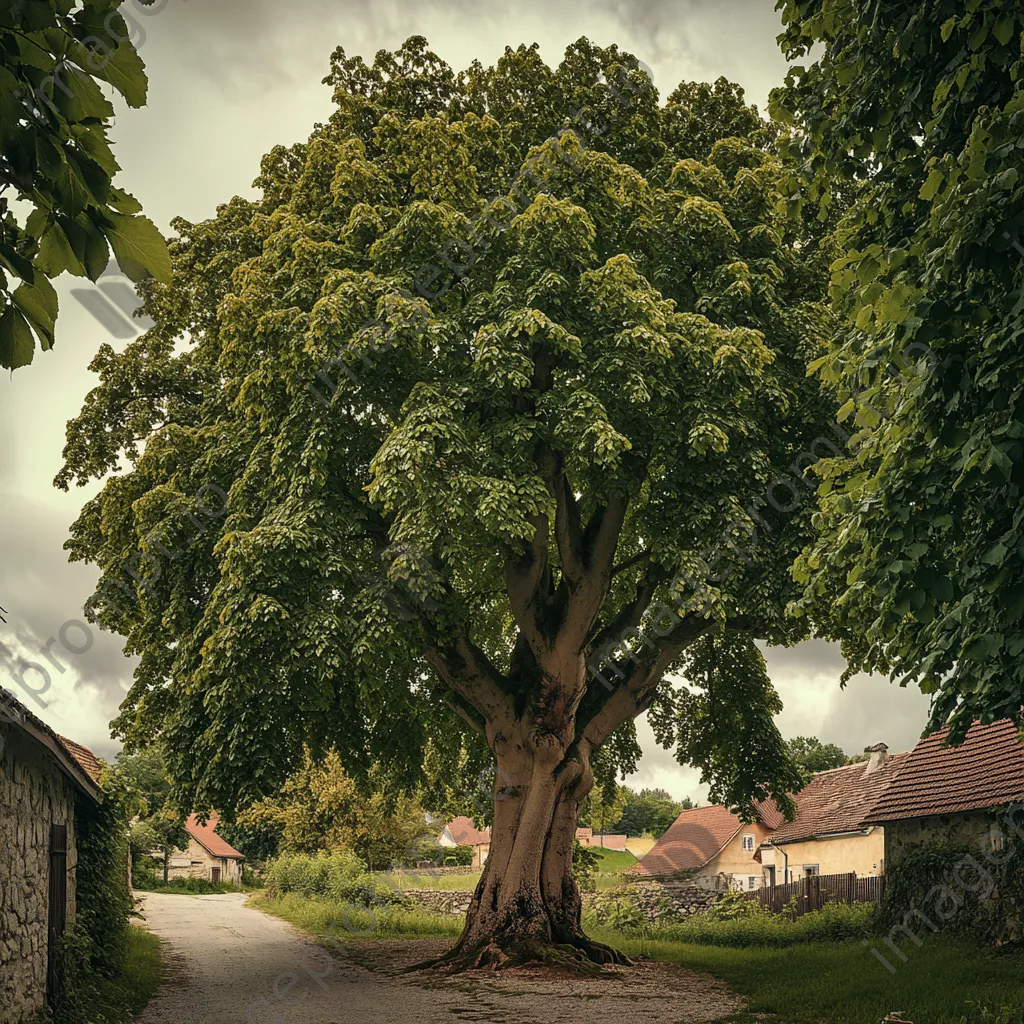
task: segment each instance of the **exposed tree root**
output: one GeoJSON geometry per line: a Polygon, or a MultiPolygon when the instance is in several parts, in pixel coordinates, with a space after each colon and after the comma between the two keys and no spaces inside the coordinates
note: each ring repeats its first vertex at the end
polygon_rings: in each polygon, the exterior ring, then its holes
{"type": "Polygon", "coordinates": [[[402,973],[436,970],[448,974],[455,974],[479,970],[495,972],[517,968],[549,968],[589,977],[602,977],[608,973],[602,969],[607,966],[632,966],[632,962],[623,954],[612,948],[580,936],[565,944],[535,941],[517,942],[505,947],[496,938],[469,947],[459,946],[440,957],[411,966],[402,973]]]}

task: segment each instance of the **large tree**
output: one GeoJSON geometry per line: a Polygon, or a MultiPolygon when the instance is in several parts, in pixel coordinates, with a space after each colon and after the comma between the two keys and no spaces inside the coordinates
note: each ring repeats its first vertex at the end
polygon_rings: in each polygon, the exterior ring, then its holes
{"type": "Polygon", "coordinates": [[[787,644],[804,635],[783,609],[796,594],[788,566],[809,535],[804,451],[832,417],[832,405],[804,369],[827,343],[823,291],[827,253],[783,212],[775,158],[745,138],[701,140],[701,157],[671,146],[676,115],[632,56],[579,41],[553,70],[526,46],[457,76],[416,37],[368,65],[337,50],[329,77],[337,110],[304,144],[272,151],[257,182],[262,199],[234,199],[203,224],[176,222],[173,283],[146,288],[146,311],[156,325],[119,354],[106,347],[93,364],[102,379],[70,430],[62,485],[114,472],[72,529],[71,555],[102,567],[93,611],[141,660],[117,728],[131,744],[161,738],[180,797],[197,807],[239,808],[277,789],[310,749],[332,747],[356,780],[387,769],[400,786],[459,774],[468,800],[491,763],[494,785],[492,850],[451,963],[502,963],[551,955],[606,963],[620,956],[584,936],[571,864],[577,816],[599,766],[624,767],[637,756],[633,719],[650,709],[660,738],[703,769],[714,798],[751,812],[755,800],[773,796],[785,807],[800,778],[771,719],[780,708],[756,640],[787,644]],[[685,692],[663,683],[674,670],[691,680],[685,692]]]}
{"type": "MultiPolygon", "coordinates": [[[[130,107],[144,105],[148,86],[144,65],[133,44],[140,25],[129,26],[121,12],[122,0],[13,0],[0,8],[0,368],[15,369],[32,362],[37,341],[43,351],[53,347],[59,299],[49,280],[65,272],[96,280],[107,266],[111,247],[122,271],[137,282],[153,274],[163,279],[170,277],[170,263],[164,240],[152,222],[140,214],[139,202],[111,182],[118,169],[107,134],[115,109],[103,92],[103,84],[115,88],[130,107]],[[22,224],[10,199],[31,210],[22,224]]],[[[154,0],[140,0],[135,12],[143,15],[154,0]]]]}
{"type": "Polygon", "coordinates": [[[843,174],[860,182],[859,197],[840,226],[843,254],[833,268],[833,301],[850,319],[818,369],[837,389],[847,443],[818,467],[823,481],[819,539],[808,548],[795,571],[807,588],[802,606],[824,631],[842,639],[850,670],[887,670],[903,685],[914,683],[933,696],[931,728],[950,723],[954,740],[962,737],[975,719],[1020,718],[1024,697],[1024,520],[1020,512],[1024,471],[1024,109],[1024,3],[990,0],[906,2],[902,0],[784,0],[782,46],[791,59],[814,52],[814,63],[793,69],[788,85],[773,96],[774,111],[796,123],[787,147],[802,180],[826,204],[832,191],[821,183],[843,174]]]}

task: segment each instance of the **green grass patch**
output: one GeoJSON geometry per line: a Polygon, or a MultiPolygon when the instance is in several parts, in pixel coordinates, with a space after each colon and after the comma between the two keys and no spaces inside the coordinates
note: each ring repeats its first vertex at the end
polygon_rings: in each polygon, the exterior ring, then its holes
{"type": "Polygon", "coordinates": [[[130,925],[128,929],[127,951],[124,975],[118,986],[123,994],[124,1004],[133,1016],[138,1016],[156,992],[166,976],[161,958],[159,938],[140,926],[130,925]]]}
{"type": "Polygon", "coordinates": [[[275,897],[260,892],[250,898],[250,905],[278,917],[322,939],[331,938],[344,943],[346,936],[353,939],[378,938],[429,938],[433,937],[458,938],[462,931],[464,920],[461,916],[435,914],[419,908],[411,909],[388,907],[370,909],[356,905],[324,899],[310,899],[294,894],[275,897]]]}
{"type": "Polygon", "coordinates": [[[751,1012],[778,1014],[781,1024],[873,1024],[895,1010],[915,1024],[1020,1024],[1024,1019],[1024,960],[1019,956],[1001,956],[969,944],[937,937],[928,939],[920,949],[908,943],[906,964],[893,955],[888,957],[897,969],[893,974],[870,953],[870,947],[890,952],[875,939],[866,948],[860,940],[809,943],[781,948],[728,948],[641,937],[627,937],[610,929],[597,927],[590,930],[593,937],[622,949],[626,954],[649,956],[707,972],[725,980],[735,991],[748,998],[751,1012]]]}
{"type": "Polygon", "coordinates": [[[429,871],[390,871],[375,873],[375,879],[391,887],[402,891],[413,889],[444,891],[474,892],[481,877],[480,871],[469,874],[436,874],[429,871]]]}
{"type": "Polygon", "coordinates": [[[608,850],[597,847],[590,847],[591,852],[597,856],[598,862],[595,870],[600,873],[622,874],[637,863],[637,858],[627,851],[620,851],[608,850]]]}

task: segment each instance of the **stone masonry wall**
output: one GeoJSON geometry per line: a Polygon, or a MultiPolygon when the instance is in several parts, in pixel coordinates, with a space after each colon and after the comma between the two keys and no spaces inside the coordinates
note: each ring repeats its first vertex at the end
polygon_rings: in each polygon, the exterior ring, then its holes
{"type": "Polygon", "coordinates": [[[73,789],[49,754],[16,726],[0,721],[0,877],[0,1024],[17,1024],[34,1016],[44,1006],[46,994],[50,824],[68,825],[68,927],[74,918],[77,854],[73,789]]]}
{"type": "MultiPolygon", "coordinates": [[[[691,884],[675,884],[663,885],[656,882],[632,882],[618,889],[583,894],[585,908],[592,908],[604,903],[625,899],[635,903],[649,920],[672,919],[705,912],[721,899],[722,894],[691,884]]],[[[466,915],[473,893],[430,890],[405,890],[403,895],[420,907],[435,913],[466,915]]]]}

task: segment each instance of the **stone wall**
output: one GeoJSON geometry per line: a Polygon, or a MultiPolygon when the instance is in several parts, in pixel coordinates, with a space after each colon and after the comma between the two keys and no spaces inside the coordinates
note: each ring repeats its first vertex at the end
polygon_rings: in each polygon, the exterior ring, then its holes
{"type": "MultiPolygon", "coordinates": [[[[636,904],[649,920],[672,919],[705,912],[721,899],[722,894],[691,884],[663,884],[647,882],[632,882],[617,889],[583,894],[585,909],[597,909],[601,904],[627,899],[636,904]]],[[[402,894],[416,905],[434,913],[463,915],[467,913],[473,893],[431,890],[405,890],[402,894]]]]}
{"type": "Polygon", "coordinates": [[[74,812],[75,795],[71,784],[45,749],[14,725],[0,721],[0,916],[0,1024],[16,1024],[35,1015],[44,1006],[46,994],[50,824],[68,825],[67,915],[69,928],[74,918],[77,857],[74,812]]]}
{"type": "Polygon", "coordinates": [[[720,900],[725,894],[694,883],[662,883],[649,881],[632,881],[619,888],[584,894],[584,906],[595,909],[618,900],[627,900],[636,905],[647,919],[651,921],[676,919],[706,912],[720,900]]]}
{"type": "Polygon", "coordinates": [[[464,916],[468,911],[473,893],[468,891],[412,890],[403,890],[402,894],[418,906],[431,912],[464,916]]]}

